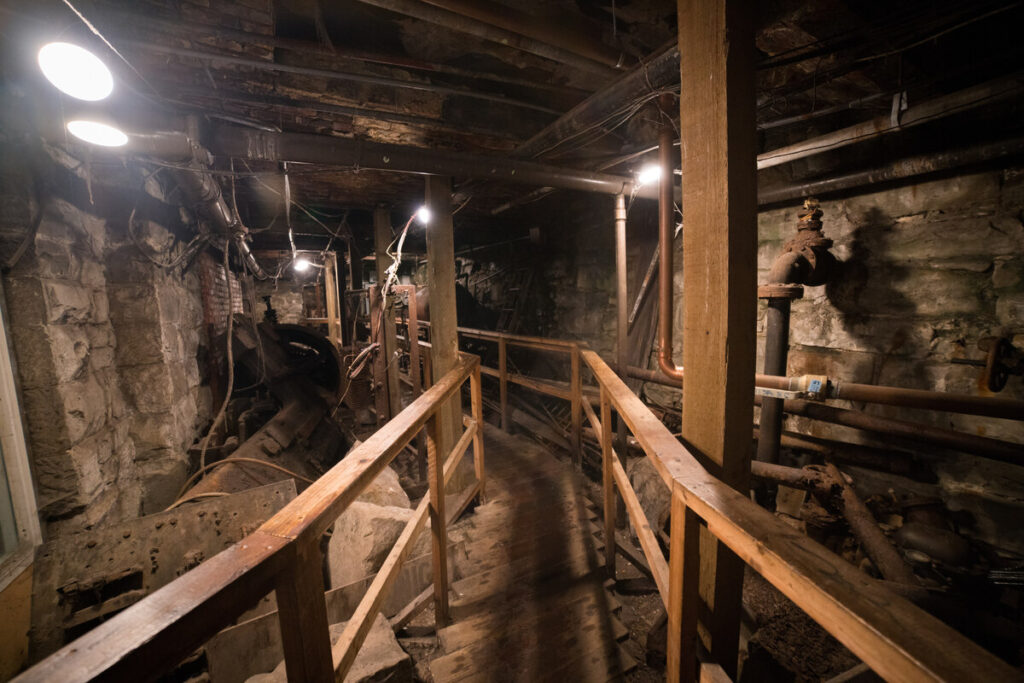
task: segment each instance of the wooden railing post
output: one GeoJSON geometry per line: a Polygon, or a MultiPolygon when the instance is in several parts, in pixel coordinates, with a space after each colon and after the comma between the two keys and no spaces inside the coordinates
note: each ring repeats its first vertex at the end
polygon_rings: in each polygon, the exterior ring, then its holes
{"type": "Polygon", "coordinates": [[[581,443],[582,415],[582,392],[580,368],[580,353],[578,345],[573,344],[570,352],[571,364],[571,406],[572,440],[573,455],[577,469],[582,469],[582,447],[581,443]]]}
{"type": "Polygon", "coordinates": [[[667,649],[667,676],[669,683],[687,683],[697,679],[697,628],[699,603],[700,535],[699,517],[686,505],[682,490],[677,486],[672,494],[671,507],[667,649]]]}
{"type": "Polygon", "coordinates": [[[507,343],[505,338],[501,337],[498,341],[499,363],[499,385],[500,399],[501,427],[503,431],[509,432],[508,397],[507,391],[508,387],[507,358],[507,343]]]}
{"type": "Polygon", "coordinates": [[[473,419],[477,422],[473,438],[474,464],[476,476],[479,483],[479,493],[478,498],[481,503],[486,500],[486,479],[484,455],[483,430],[484,425],[483,418],[482,389],[481,379],[482,375],[479,362],[475,367],[470,378],[471,404],[473,419]]]}
{"type": "Polygon", "coordinates": [[[606,560],[605,565],[608,577],[614,579],[616,575],[615,569],[616,547],[615,533],[616,519],[616,501],[614,481],[613,462],[614,454],[612,445],[611,412],[611,404],[607,391],[602,387],[600,392],[601,422],[602,475],[604,518],[604,536],[606,560]]]}
{"type": "Polygon", "coordinates": [[[449,623],[448,577],[447,564],[447,541],[445,507],[445,486],[443,468],[443,454],[439,452],[440,428],[438,413],[436,411],[427,424],[428,477],[429,483],[430,517],[432,544],[432,561],[435,609],[435,623],[438,629],[449,623]]]}
{"type": "Polygon", "coordinates": [[[322,557],[318,537],[311,541],[299,540],[293,542],[294,554],[283,571],[279,574],[276,589],[280,629],[288,682],[293,683],[307,681],[328,681],[334,678],[329,628],[324,590],[322,557]]]}

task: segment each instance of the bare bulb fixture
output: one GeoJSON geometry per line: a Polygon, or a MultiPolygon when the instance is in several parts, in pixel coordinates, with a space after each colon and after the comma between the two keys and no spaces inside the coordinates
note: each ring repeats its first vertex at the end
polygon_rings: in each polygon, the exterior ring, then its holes
{"type": "Polygon", "coordinates": [[[300,273],[308,271],[311,265],[311,263],[305,258],[300,257],[293,262],[293,268],[295,271],[300,273]]]}
{"type": "Polygon", "coordinates": [[[663,173],[661,166],[656,164],[649,164],[642,167],[637,176],[637,184],[642,186],[660,183],[663,173]]]}
{"type": "Polygon", "coordinates": [[[45,77],[62,92],[77,99],[88,101],[99,101],[109,96],[113,90],[113,77],[111,72],[102,60],[91,52],[77,45],[63,42],[52,42],[43,46],[38,53],[38,63],[45,77]]]}
{"type": "Polygon", "coordinates": [[[417,210],[416,214],[416,218],[419,223],[423,225],[428,225],[432,218],[432,213],[428,207],[422,206],[417,210]]]}
{"type": "Polygon", "coordinates": [[[99,122],[83,120],[74,120],[67,123],[67,128],[70,133],[81,140],[94,145],[106,147],[120,147],[126,145],[129,137],[122,131],[112,126],[99,122]]]}

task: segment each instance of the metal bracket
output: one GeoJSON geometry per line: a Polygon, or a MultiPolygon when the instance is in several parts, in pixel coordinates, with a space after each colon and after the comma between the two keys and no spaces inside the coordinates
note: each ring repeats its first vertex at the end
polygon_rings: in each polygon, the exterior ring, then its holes
{"type": "Polygon", "coordinates": [[[890,119],[891,127],[895,128],[900,126],[900,121],[903,112],[908,109],[908,100],[906,90],[893,95],[893,98],[890,119]]]}
{"type": "Polygon", "coordinates": [[[761,396],[772,398],[787,400],[788,399],[797,399],[802,398],[806,395],[804,392],[796,391],[791,391],[776,389],[761,387],[755,387],[755,394],[761,396]]]}

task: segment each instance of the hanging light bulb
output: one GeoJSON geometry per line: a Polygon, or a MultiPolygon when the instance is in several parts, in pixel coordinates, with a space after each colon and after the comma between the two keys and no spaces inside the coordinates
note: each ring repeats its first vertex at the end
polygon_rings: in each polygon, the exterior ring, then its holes
{"type": "Polygon", "coordinates": [[[417,210],[416,214],[416,218],[420,224],[425,225],[429,224],[432,217],[432,213],[427,206],[422,206],[417,210]]]}
{"type": "Polygon", "coordinates": [[[122,131],[112,126],[94,121],[80,120],[74,120],[67,123],[67,128],[70,133],[81,140],[91,144],[107,147],[120,147],[126,145],[129,137],[122,131]]]}
{"type": "Polygon", "coordinates": [[[77,45],[63,42],[54,42],[43,45],[38,54],[38,63],[45,77],[56,87],[68,96],[87,101],[99,101],[109,96],[113,89],[113,78],[109,69],[102,60],[91,52],[77,45]]]}
{"type": "Polygon", "coordinates": [[[308,271],[311,265],[311,263],[306,258],[300,257],[293,262],[293,268],[295,271],[300,273],[308,271]]]}
{"type": "Polygon", "coordinates": [[[641,169],[637,175],[637,183],[641,186],[659,183],[662,177],[663,172],[661,166],[656,164],[648,164],[641,168],[641,169]]]}

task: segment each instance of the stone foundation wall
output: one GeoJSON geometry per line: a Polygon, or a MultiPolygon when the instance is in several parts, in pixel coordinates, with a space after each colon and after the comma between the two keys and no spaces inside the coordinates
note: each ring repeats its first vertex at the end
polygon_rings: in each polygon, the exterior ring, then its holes
{"type": "MultiPolygon", "coordinates": [[[[1024,334],[1024,169],[1011,169],[936,180],[822,203],[824,234],[835,241],[834,252],[842,263],[832,285],[806,288],[804,298],[793,304],[789,373],[825,374],[848,381],[977,394],[980,368],[954,363],[954,359],[984,359],[976,343],[985,336],[1024,334]]],[[[605,198],[590,197],[585,202],[565,202],[574,218],[566,218],[556,207],[553,222],[572,229],[547,227],[550,244],[538,276],[542,287],[528,333],[583,340],[611,361],[615,352],[615,291],[613,227],[605,198]]],[[[1018,422],[897,409],[889,406],[857,405],[868,412],[915,420],[1024,443],[1024,430],[1018,422]]],[[[795,232],[799,203],[759,213],[758,282],[764,282],[771,264],[795,232]]],[[[631,307],[649,259],[649,243],[657,216],[638,204],[630,213],[628,250],[629,302],[631,307]]],[[[851,440],[864,440],[856,431],[791,417],[787,428],[851,440]]],[[[676,240],[675,358],[681,358],[682,301],[681,240],[676,240]]],[[[678,407],[678,393],[648,383],[643,390],[658,403],[678,407]]],[[[757,368],[762,368],[764,303],[759,306],[757,368]]],[[[1024,397],[1021,378],[1012,378],[1001,396],[1024,397]]],[[[646,305],[654,305],[655,290],[646,305]]]]}
{"type": "Polygon", "coordinates": [[[31,163],[25,163],[24,148],[3,147],[0,242],[5,261],[25,242],[27,249],[3,277],[41,515],[50,537],[159,510],[172,501],[187,472],[187,451],[210,412],[208,391],[203,387],[196,358],[202,342],[198,278],[193,270],[160,268],[143,255],[143,249],[159,260],[173,258],[183,248],[168,228],[187,233],[177,208],[165,202],[163,187],[146,169],[118,167],[96,170],[56,150],[36,150],[31,163]],[[128,233],[128,216],[134,211],[135,240],[128,233]],[[34,217],[41,216],[33,234],[34,217]]]}

